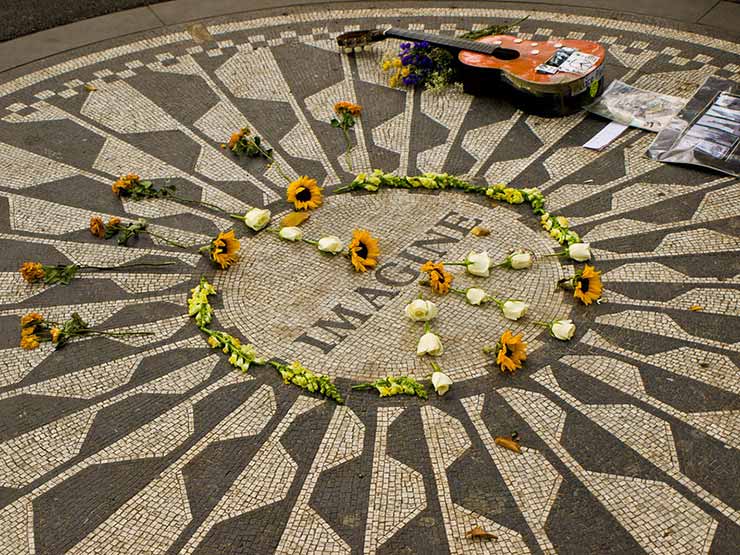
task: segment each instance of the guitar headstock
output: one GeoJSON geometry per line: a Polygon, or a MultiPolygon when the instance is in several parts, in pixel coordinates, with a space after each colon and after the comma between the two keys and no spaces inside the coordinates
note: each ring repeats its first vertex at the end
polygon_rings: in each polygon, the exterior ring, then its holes
{"type": "Polygon", "coordinates": [[[385,36],[382,31],[376,29],[372,30],[363,30],[346,32],[336,37],[338,46],[346,52],[357,51],[372,44],[372,43],[384,40],[385,36]]]}

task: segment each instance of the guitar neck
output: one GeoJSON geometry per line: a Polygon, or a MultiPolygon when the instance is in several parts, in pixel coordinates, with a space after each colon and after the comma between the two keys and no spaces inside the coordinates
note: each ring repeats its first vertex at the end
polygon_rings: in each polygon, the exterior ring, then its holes
{"type": "Polygon", "coordinates": [[[416,41],[425,41],[435,45],[458,50],[467,50],[485,54],[493,54],[496,46],[489,44],[471,40],[410,30],[390,27],[383,34],[387,37],[416,41]]]}

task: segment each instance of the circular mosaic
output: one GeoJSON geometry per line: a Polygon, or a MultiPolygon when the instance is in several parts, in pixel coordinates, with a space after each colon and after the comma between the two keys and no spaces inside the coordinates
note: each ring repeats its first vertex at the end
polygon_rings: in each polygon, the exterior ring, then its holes
{"type": "Polygon", "coordinates": [[[464,260],[470,251],[486,251],[496,261],[502,262],[514,247],[527,247],[540,254],[552,253],[557,244],[544,233],[529,228],[519,219],[528,218],[536,225],[528,207],[517,210],[474,202],[460,193],[448,192],[437,195],[390,191],[369,195],[342,195],[329,198],[303,227],[307,237],[320,237],[330,234],[350,238],[354,228],[366,229],[380,239],[381,257],[377,269],[359,276],[348,263],[314,252],[305,244],[288,243],[260,233],[243,242],[244,255],[240,263],[227,272],[217,273],[212,280],[224,299],[224,313],[219,318],[236,326],[242,334],[268,354],[296,360],[330,375],[368,382],[392,374],[409,374],[421,379],[430,374],[430,364],[416,356],[416,346],[424,325],[410,325],[403,307],[421,294],[437,303],[440,313],[432,327],[444,340],[448,374],[456,380],[486,375],[490,359],[481,351],[484,345],[495,344],[501,329],[514,326],[529,344],[529,353],[537,347],[544,328],[531,322],[567,318],[573,302],[564,301],[565,293],[554,286],[565,275],[557,259],[545,259],[525,273],[495,267],[488,278],[474,277],[453,269],[456,288],[479,287],[500,299],[526,299],[532,307],[527,319],[515,324],[505,319],[495,304],[479,308],[469,306],[463,296],[449,294],[441,298],[419,286],[419,267],[428,260],[464,260]],[[477,237],[469,232],[477,225],[492,231],[488,237],[477,237]]]}
{"type": "Polygon", "coordinates": [[[441,553],[733,553],[740,542],[740,434],[740,255],[740,181],[701,170],[655,162],[643,156],[654,135],[631,128],[601,152],[581,148],[605,123],[582,113],[555,119],[527,115],[500,98],[390,87],[380,65],[398,46],[390,40],[351,57],[339,54],[333,40],[340,32],[388,26],[453,35],[530,16],[513,31],[523,41],[571,38],[599,41],[608,51],[605,74],[639,87],[688,98],[709,74],[738,81],[738,44],[643,22],[561,13],[424,7],[303,12],[213,21],[198,32],[181,27],[63,54],[11,79],[0,76],[0,341],[0,553],[18,554],[441,553]],[[423,325],[403,318],[403,306],[419,293],[417,266],[427,259],[461,260],[469,250],[486,250],[499,262],[515,246],[546,254],[560,249],[524,206],[512,207],[458,192],[394,191],[332,195],[334,187],[351,181],[343,134],[329,124],[336,100],[360,103],[364,111],[350,134],[354,172],[378,168],[401,176],[440,171],[481,182],[542,189],[550,212],[563,215],[590,246],[604,282],[606,303],[584,307],[554,285],[580,266],[556,257],[540,259],[530,271],[493,270],[489,278],[475,278],[455,267],[456,284],[529,301],[532,313],[517,322],[504,321],[494,306],[470,307],[460,295],[439,297],[440,315],[432,324],[446,346],[439,362],[455,383],[445,396],[387,398],[350,388],[355,382],[404,372],[422,379],[430,370],[413,353],[423,325]],[[262,159],[236,158],[219,145],[244,126],[262,137],[289,178],[308,174],[326,188],[325,204],[302,226],[308,238],[334,234],[347,241],[355,227],[368,228],[381,242],[379,268],[357,275],[347,260],[325,256],[312,247],[253,232],[218,211],[169,199],[136,201],[111,195],[111,182],[130,171],[185,196],[241,213],[254,206],[269,207],[275,222],[287,212],[285,179],[262,159]],[[237,373],[220,351],[212,350],[185,311],[187,298],[204,273],[216,286],[214,326],[254,343],[260,352],[330,375],[347,398],[342,407],[287,384],[267,365],[237,373]],[[241,261],[226,271],[214,271],[203,256],[143,234],[125,247],[89,235],[92,216],[148,219],[150,231],[189,245],[204,244],[232,226],[242,242],[241,261]],[[48,343],[29,351],[18,348],[18,317],[32,311],[63,321],[73,312],[105,331],[152,330],[156,335],[80,339],[55,352],[48,343]],[[175,262],[172,266],[82,273],[68,285],[27,284],[16,270],[27,259],[50,264],[114,265],[143,262],[175,262]],[[494,343],[505,326],[525,335],[530,355],[521,371],[504,376],[479,349],[494,343]],[[556,341],[532,321],[571,317],[578,328],[571,342],[556,341]],[[492,234],[476,238],[469,230],[479,220],[492,234]],[[499,446],[515,435],[520,453],[499,446]],[[470,538],[475,526],[496,538],[470,538]]]}

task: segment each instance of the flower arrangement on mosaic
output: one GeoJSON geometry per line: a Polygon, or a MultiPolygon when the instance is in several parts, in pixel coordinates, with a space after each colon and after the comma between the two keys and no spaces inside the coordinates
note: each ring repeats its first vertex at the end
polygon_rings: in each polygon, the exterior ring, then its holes
{"type": "Polygon", "coordinates": [[[332,127],[341,129],[345,138],[346,148],[345,154],[349,170],[353,172],[351,156],[352,144],[349,134],[349,129],[353,127],[356,123],[355,118],[360,116],[362,108],[360,105],[345,101],[339,101],[334,106],[334,111],[337,117],[331,119],[330,123],[332,127]]]}
{"type": "Polygon", "coordinates": [[[572,320],[568,319],[557,319],[547,322],[534,322],[534,324],[548,328],[550,335],[562,341],[567,341],[571,340],[575,333],[576,327],[572,320]]]}
{"type": "MultiPolygon", "coordinates": [[[[171,185],[157,189],[151,181],[141,180],[137,174],[128,174],[127,176],[123,176],[113,184],[112,189],[117,196],[136,200],[164,198],[187,203],[200,205],[228,215],[230,217],[241,221],[248,227],[256,231],[263,229],[270,221],[271,213],[268,209],[252,208],[243,214],[236,214],[209,202],[181,197],[174,194],[175,186],[171,185]]],[[[117,218],[112,218],[107,225],[103,223],[101,218],[92,218],[90,229],[93,234],[104,239],[119,234],[119,244],[124,244],[131,236],[135,236],[139,233],[147,233],[180,248],[189,248],[160,235],[157,235],[146,229],[146,221],[141,219],[134,223],[124,224],[117,218]]]]}
{"type": "Polygon", "coordinates": [[[98,266],[71,264],[67,265],[48,265],[33,261],[27,261],[20,267],[19,272],[24,280],[29,283],[35,283],[42,282],[48,285],[59,283],[63,285],[68,285],[80,272],[85,271],[103,272],[124,269],[146,267],[161,267],[178,264],[174,261],[151,263],[138,263],[124,264],[116,266],[98,266]]]}
{"type": "Polygon", "coordinates": [[[270,230],[277,233],[280,238],[286,241],[295,242],[301,241],[314,246],[320,251],[334,256],[343,254],[348,257],[355,271],[362,273],[374,268],[377,264],[380,253],[379,242],[367,230],[357,229],[353,231],[353,236],[346,249],[343,242],[339,237],[332,235],[323,237],[318,240],[309,239],[304,237],[303,232],[299,227],[283,227],[279,230],[271,228],[270,230]]]}
{"type": "Polygon", "coordinates": [[[453,84],[455,80],[454,56],[446,49],[432,46],[428,41],[419,41],[411,43],[401,43],[397,55],[382,62],[382,70],[389,74],[389,83],[390,87],[407,86],[421,86],[430,91],[438,92],[453,84]]]}
{"type": "Polygon", "coordinates": [[[518,320],[526,314],[530,306],[529,304],[520,299],[508,299],[502,300],[488,294],[483,290],[479,288],[474,288],[460,289],[452,288],[451,291],[464,296],[469,304],[479,306],[489,303],[493,303],[497,305],[505,318],[514,321],[518,320]]]}
{"type": "Polygon", "coordinates": [[[483,194],[495,201],[499,201],[514,205],[526,203],[530,205],[533,213],[541,217],[541,226],[555,239],[561,244],[570,245],[581,242],[579,235],[574,231],[569,229],[569,221],[563,216],[553,215],[546,211],[544,195],[537,188],[526,188],[520,189],[509,187],[501,183],[488,186],[477,186],[459,178],[445,173],[425,173],[419,176],[408,176],[402,177],[376,169],[371,173],[359,173],[350,184],[336,189],[334,193],[339,194],[361,189],[371,192],[375,192],[382,188],[403,188],[407,189],[422,188],[433,190],[454,189],[472,193],[483,194]]]}
{"type": "Polygon", "coordinates": [[[194,318],[196,324],[201,331],[208,336],[207,342],[212,348],[221,350],[224,354],[229,355],[228,363],[246,373],[252,364],[262,365],[269,364],[276,369],[286,384],[290,383],[313,393],[317,393],[342,404],[344,400],[339,391],[328,376],[316,374],[303,366],[297,361],[289,365],[275,361],[269,361],[265,358],[258,355],[255,347],[250,344],[244,344],[237,338],[223,331],[214,330],[209,327],[213,320],[213,310],[208,297],[218,294],[216,290],[205,278],[201,277],[199,284],[191,290],[191,295],[188,300],[188,315],[194,318]]]}
{"type": "Polygon", "coordinates": [[[139,175],[131,173],[121,177],[113,183],[111,188],[113,193],[117,196],[123,198],[129,198],[135,201],[147,199],[161,199],[165,198],[181,202],[192,204],[196,204],[225,213],[229,212],[218,206],[204,201],[179,196],[175,194],[176,188],[174,185],[167,185],[163,187],[157,188],[151,180],[142,180],[139,175]]]}
{"type": "Polygon", "coordinates": [[[376,389],[380,397],[387,397],[399,395],[406,395],[415,396],[425,400],[429,397],[424,386],[413,378],[408,376],[402,376],[390,376],[370,382],[361,383],[352,386],[352,390],[363,390],[376,389]]]}
{"type": "Polygon", "coordinates": [[[42,342],[51,342],[57,350],[74,338],[86,335],[101,335],[115,337],[150,335],[156,334],[150,331],[132,332],[112,332],[95,329],[82,319],[77,312],[72,313],[71,318],[61,323],[47,319],[39,313],[31,312],[20,318],[21,330],[20,348],[31,350],[38,348],[42,342]]]}
{"type": "Polygon", "coordinates": [[[227,269],[235,263],[238,259],[238,254],[240,247],[240,241],[236,239],[233,229],[226,232],[220,232],[217,237],[212,240],[207,244],[200,247],[199,252],[207,256],[214,266],[223,270],[227,269]]]}
{"type": "Polygon", "coordinates": [[[160,234],[155,233],[148,229],[148,223],[145,219],[141,218],[133,222],[125,223],[119,218],[115,217],[110,218],[107,224],[103,222],[102,217],[96,216],[90,219],[89,229],[92,235],[98,238],[105,239],[117,238],[117,244],[126,246],[130,238],[137,238],[139,234],[146,234],[164,241],[173,246],[184,249],[188,249],[189,245],[184,245],[168,238],[160,234]]]}
{"type": "Polygon", "coordinates": [[[562,288],[573,291],[573,296],[585,305],[589,305],[595,302],[599,305],[602,299],[603,285],[601,279],[601,271],[597,271],[592,265],[585,265],[583,269],[576,271],[573,277],[568,278],[564,278],[558,281],[557,285],[562,288]]]}
{"type": "Polygon", "coordinates": [[[523,363],[527,357],[526,349],[527,345],[523,340],[522,334],[515,335],[508,329],[503,332],[495,347],[491,347],[487,346],[483,347],[483,352],[487,354],[496,354],[496,363],[502,372],[514,373],[517,369],[522,368],[523,363]]]}
{"type": "Polygon", "coordinates": [[[245,155],[251,158],[256,158],[260,157],[264,158],[269,162],[269,166],[274,166],[279,175],[289,182],[290,178],[285,173],[279,164],[274,158],[273,153],[273,149],[265,146],[260,136],[252,133],[247,126],[233,133],[230,137],[228,142],[220,145],[222,149],[227,149],[238,156],[245,155]]]}

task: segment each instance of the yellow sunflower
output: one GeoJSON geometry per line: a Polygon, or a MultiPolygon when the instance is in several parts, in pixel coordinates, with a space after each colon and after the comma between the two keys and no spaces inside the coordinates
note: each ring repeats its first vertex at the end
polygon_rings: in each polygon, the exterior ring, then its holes
{"type": "Polygon", "coordinates": [[[297,210],[315,209],[322,204],[322,188],[318,186],[316,180],[302,175],[300,178],[290,183],[287,192],[287,201],[292,202],[297,210]]]}
{"type": "Polygon", "coordinates": [[[441,262],[436,263],[431,261],[428,261],[421,266],[421,272],[425,272],[429,273],[430,283],[432,290],[439,294],[446,294],[449,290],[454,279],[453,275],[446,271],[443,263],[441,262]]]}
{"type": "Polygon", "coordinates": [[[594,266],[586,265],[582,272],[577,273],[574,279],[574,297],[580,300],[583,304],[588,305],[602,297],[602,289],[601,272],[595,270],[594,266]]]}
{"type": "Polygon", "coordinates": [[[32,350],[38,348],[40,344],[38,336],[34,335],[26,335],[21,337],[20,347],[26,350],[32,350]]]}
{"type": "Polygon", "coordinates": [[[239,240],[235,238],[233,229],[227,232],[221,232],[211,243],[209,252],[212,261],[223,269],[230,267],[237,260],[237,256],[240,246],[239,240]]]}
{"type": "Polygon", "coordinates": [[[105,238],[105,234],[106,232],[104,223],[101,217],[95,216],[90,219],[90,224],[89,228],[92,235],[99,238],[105,238]]]}
{"type": "Polygon", "coordinates": [[[502,335],[497,346],[498,348],[496,362],[499,366],[502,372],[507,371],[513,374],[517,368],[522,368],[522,361],[527,360],[526,349],[527,344],[523,342],[521,334],[513,335],[510,330],[506,330],[502,335]]]}
{"type": "Polygon", "coordinates": [[[25,328],[25,327],[34,326],[44,321],[43,315],[33,312],[27,314],[20,319],[21,326],[25,328]]]}
{"type": "Polygon", "coordinates": [[[61,330],[57,327],[53,327],[52,329],[51,327],[50,334],[51,340],[53,343],[57,343],[59,339],[61,334],[61,330]]]}
{"type": "Polygon", "coordinates": [[[229,149],[233,149],[236,144],[241,140],[244,135],[249,133],[249,128],[244,128],[239,131],[232,134],[227,144],[229,149]]]}
{"type": "Polygon", "coordinates": [[[352,264],[357,272],[366,272],[368,268],[372,268],[376,266],[378,257],[380,253],[378,245],[378,240],[372,237],[368,231],[359,229],[353,231],[353,237],[348,247],[352,264]]]}
{"type": "Polygon", "coordinates": [[[43,280],[45,277],[45,272],[42,264],[37,262],[26,262],[20,267],[19,271],[24,280],[30,283],[34,283],[43,280]]]}
{"type": "Polygon", "coordinates": [[[361,112],[362,108],[360,105],[351,102],[345,101],[339,101],[334,106],[334,110],[337,115],[342,115],[345,111],[353,116],[359,116],[361,112]]]}
{"type": "Polygon", "coordinates": [[[126,191],[132,188],[135,182],[140,180],[140,176],[136,174],[128,174],[124,176],[121,176],[118,180],[114,182],[111,188],[113,193],[119,196],[122,194],[122,191],[126,191]]]}

